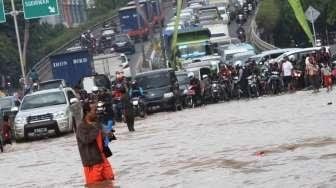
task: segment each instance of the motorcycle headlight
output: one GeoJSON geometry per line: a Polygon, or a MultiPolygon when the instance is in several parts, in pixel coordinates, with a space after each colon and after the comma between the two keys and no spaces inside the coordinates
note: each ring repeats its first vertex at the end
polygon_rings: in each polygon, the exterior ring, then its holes
{"type": "Polygon", "coordinates": [[[217,87],[217,84],[212,84],[212,87],[217,87]]]}
{"type": "Polygon", "coordinates": [[[188,92],[188,90],[186,88],[183,92],[183,94],[187,94],[188,92]]]}
{"type": "Polygon", "coordinates": [[[15,122],[16,126],[18,124],[26,124],[27,123],[27,119],[24,117],[17,117],[15,118],[15,122]]]}
{"type": "Polygon", "coordinates": [[[132,100],[133,105],[138,105],[139,103],[139,101],[138,100],[134,100],[133,102],[132,100]]]}
{"type": "Polygon", "coordinates": [[[164,96],[164,98],[170,98],[174,96],[173,92],[168,92],[170,93],[165,93],[164,96]]]}
{"type": "Polygon", "coordinates": [[[62,111],[58,112],[57,112],[53,114],[54,119],[62,119],[66,117],[66,113],[62,111]]]}

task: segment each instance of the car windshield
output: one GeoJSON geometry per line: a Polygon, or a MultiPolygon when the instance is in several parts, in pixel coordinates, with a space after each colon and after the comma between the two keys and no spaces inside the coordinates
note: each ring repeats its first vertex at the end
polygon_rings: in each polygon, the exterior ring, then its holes
{"type": "Polygon", "coordinates": [[[21,106],[21,110],[26,110],[31,109],[44,107],[56,105],[66,104],[66,99],[64,93],[60,91],[61,92],[53,92],[41,94],[39,94],[27,96],[24,99],[21,106]]]}
{"type": "Polygon", "coordinates": [[[3,108],[7,108],[12,106],[12,100],[9,98],[2,98],[4,99],[0,99],[0,109],[3,108]]]}
{"type": "Polygon", "coordinates": [[[115,37],[115,42],[127,42],[128,41],[128,37],[125,35],[118,35],[116,36],[115,37]]]}
{"type": "Polygon", "coordinates": [[[108,81],[107,77],[98,75],[99,76],[95,76],[94,79],[94,81],[96,86],[99,87],[109,88],[110,84],[109,79],[108,81]]]}
{"type": "Polygon", "coordinates": [[[39,88],[39,90],[44,90],[58,88],[62,85],[62,81],[54,81],[50,82],[40,83],[39,88]]]}
{"type": "Polygon", "coordinates": [[[138,84],[145,90],[148,89],[153,89],[167,86],[170,84],[170,80],[169,73],[167,72],[159,72],[157,73],[149,74],[141,76],[138,76],[137,79],[138,84]]]}
{"type": "Polygon", "coordinates": [[[177,76],[178,83],[181,85],[187,85],[189,83],[189,79],[187,74],[179,74],[175,75],[177,76]]]}

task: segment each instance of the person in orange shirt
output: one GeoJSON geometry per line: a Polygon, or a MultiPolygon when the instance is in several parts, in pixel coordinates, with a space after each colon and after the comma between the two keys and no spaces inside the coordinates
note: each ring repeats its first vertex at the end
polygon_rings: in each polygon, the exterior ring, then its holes
{"type": "Polygon", "coordinates": [[[104,146],[103,141],[103,136],[101,126],[97,120],[96,108],[97,108],[95,104],[87,104],[89,103],[83,105],[84,119],[77,128],[76,135],[79,151],[82,162],[84,169],[86,184],[89,185],[95,184],[103,182],[115,180],[115,176],[112,167],[107,158],[104,146]]]}

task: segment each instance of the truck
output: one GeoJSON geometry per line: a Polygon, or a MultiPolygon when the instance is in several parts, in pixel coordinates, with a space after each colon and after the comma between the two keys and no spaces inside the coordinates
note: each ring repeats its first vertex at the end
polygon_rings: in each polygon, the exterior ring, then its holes
{"type": "Polygon", "coordinates": [[[81,50],[75,51],[58,54],[49,57],[53,76],[53,79],[64,79],[67,85],[73,87],[79,84],[81,79],[84,77],[91,76],[92,74],[92,66],[91,68],[92,60],[92,56],[87,49],[83,49],[81,50]]]}
{"type": "MultiPolygon", "coordinates": [[[[142,9],[143,13],[147,16],[146,17],[147,22],[151,23],[153,19],[153,8],[150,0],[139,0],[139,5],[142,6],[143,6],[143,11],[142,9]]],[[[131,1],[126,5],[129,6],[136,6],[136,5],[135,1],[131,1]]]]}
{"type": "Polygon", "coordinates": [[[122,53],[121,54],[117,53],[113,53],[111,54],[106,54],[98,55],[93,57],[93,62],[94,72],[98,74],[103,74],[109,77],[110,80],[114,80],[113,79],[115,75],[116,71],[123,71],[126,77],[130,77],[131,76],[129,70],[130,69],[127,69],[128,65],[128,59],[126,55],[122,53]],[[123,70],[126,68],[127,70],[123,70]]]}
{"type": "MultiPolygon", "coordinates": [[[[149,30],[149,26],[147,22],[146,21],[147,19],[145,14],[145,18],[142,17],[137,11],[137,10],[136,6],[128,6],[120,9],[119,8],[118,15],[120,23],[120,29],[121,33],[127,33],[132,39],[136,40],[142,38],[145,40],[149,39],[148,38],[149,30]],[[140,16],[140,24],[138,24],[138,16],[140,16]]],[[[145,8],[144,5],[140,5],[140,9],[144,11],[145,8]]]]}
{"type": "Polygon", "coordinates": [[[221,21],[210,21],[212,22],[205,23],[201,26],[204,28],[205,28],[209,29],[211,34],[210,38],[210,42],[213,44],[215,44],[218,46],[222,45],[220,44],[225,44],[230,43],[231,38],[229,34],[228,24],[223,24],[223,22],[221,21]]]}

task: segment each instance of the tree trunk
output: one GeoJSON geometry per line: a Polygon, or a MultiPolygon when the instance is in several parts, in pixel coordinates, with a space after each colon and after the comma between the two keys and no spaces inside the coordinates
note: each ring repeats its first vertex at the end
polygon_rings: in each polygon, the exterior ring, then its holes
{"type": "Polygon", "coordinates": [[[23,62],[26,70],[27,65],[26,67],[27,51],[27,49],[29,41],[30,35],[30,23],[29,21],[25,21],[24,36],[23,51],[22,49],[23,55],[22,53],[23,62]]]}

